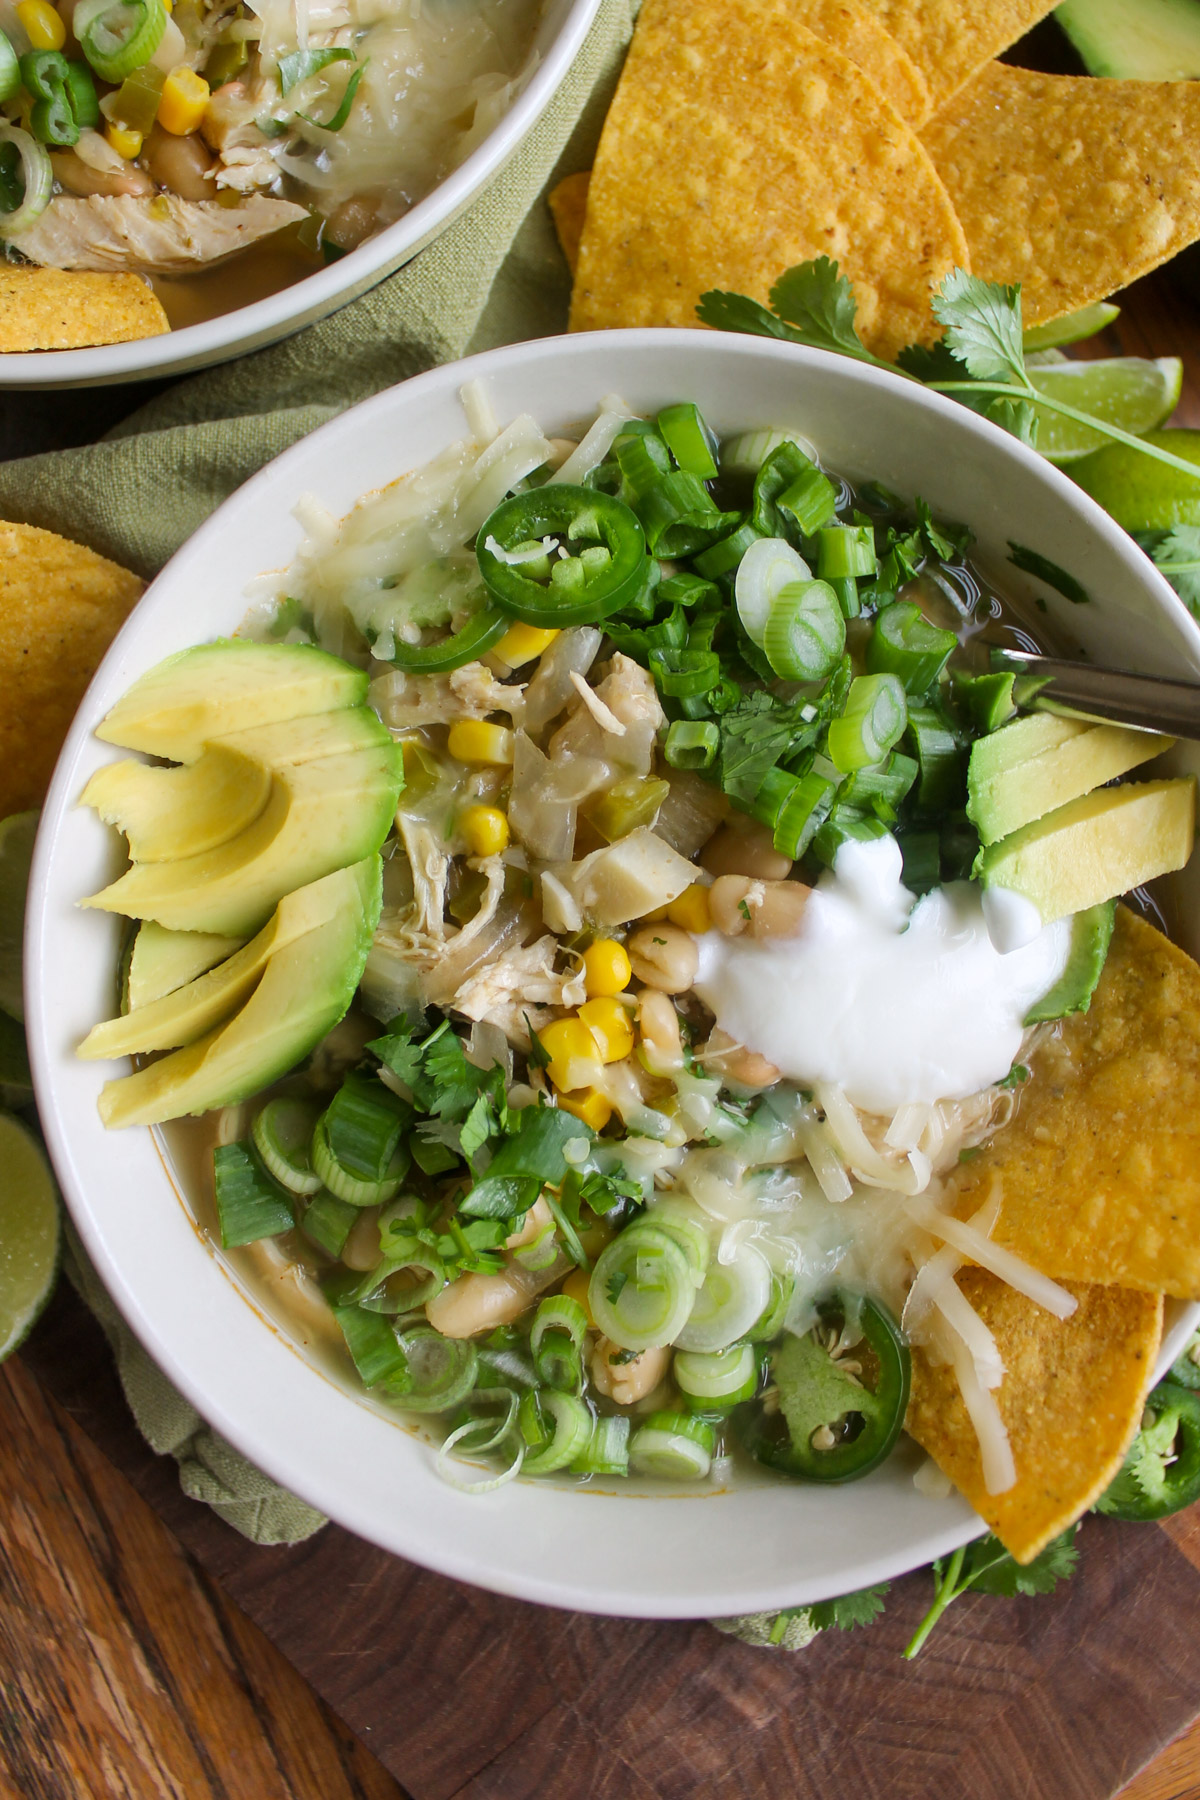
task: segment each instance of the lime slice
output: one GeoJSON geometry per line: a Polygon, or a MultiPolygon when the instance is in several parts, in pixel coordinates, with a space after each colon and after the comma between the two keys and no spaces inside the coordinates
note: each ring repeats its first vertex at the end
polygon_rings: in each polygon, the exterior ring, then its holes
{"type": "Polygon", "coordinates": [[[26,893],[39,814],[33,811],[11,815],[0,822],[0,1008],[14,1019],[22,1020],[24,1016],[22,996],[22,948],[26,893]]]}
{"type": "Polygon", "coordinates": [[[1095,335],[1114,322],[1119,315],[1120,307],[1108,302],[1097,302],[1078,311],[1027,329],[1023,332],[1023,346],[1026,352],[1041,351],[1081,341],[1095,335]]]}
{"type": "MultiPolygon", "coordinates": [[[[1060,362],[1029,368],[1029,376],[1036,389],[1136,436],[1160,426],[1178,404],[1182,385],[1182,361],[1171,357],[1153,360],[1134,358],[1060,362]]],[[[1039,426],[1037,449],[1055,464],[1071,463],[1102,447],[1108,441],[1103,432],[1081,425],[1038,407],[1039,426]]]]}
{"type": "Polygon", "coordinates": [[[25,1338],[52,1294],[59,1266],[61,1238],[58,1194],[48,1163],[34,1136],[13,1116],[0,1114],[0,1361],[7,1357],[25,1338]]]}
{"type": "Polygon", "coordinates": [[[1071,465],[1070,476],[1129,532],[1167,530],[1178,524],[1200,525],[1200,430],[1180,428],[1146,433],[1146,441],[1198,465],[1196,479],[1149,459],[1127,445],[1112,444],[1071,465]]]}

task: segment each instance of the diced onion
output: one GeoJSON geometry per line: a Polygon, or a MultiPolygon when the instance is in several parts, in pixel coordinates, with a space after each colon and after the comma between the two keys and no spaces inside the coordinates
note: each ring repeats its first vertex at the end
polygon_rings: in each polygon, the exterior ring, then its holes
{"type": "Polygon", "coordinates": [[[35,222],[44,210],[51,196],[53,184],[52,169],[47,151],[31,134],[0,119],[0,143],[14,144],[21,161],[24,192],[22,204],[10,213],[0,213],[0,239],[13,239],[35,222]]]}

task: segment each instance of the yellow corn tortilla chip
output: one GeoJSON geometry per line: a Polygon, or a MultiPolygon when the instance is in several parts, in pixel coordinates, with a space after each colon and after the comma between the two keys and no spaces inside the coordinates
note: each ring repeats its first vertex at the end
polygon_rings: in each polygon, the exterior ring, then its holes
{"type": "Polygon", "coordinates": [[[72,271],[0,263],[0,353],[54,350],[96,346],[141,339],[166,333],[170,328],[166,315],[151,287],[137,274],[72,271]]]}
{"type": "Polygon", "coordinates": [[[43,529],[0,521],[0,783],[0,817],[40,805],[68,727],[94,671],[115,634],[144,589],[141,579],[88,549],[43,529]]]}
{"type": "Polygon", "coordinates": [[[918,140],[854,63],[813,34],[781,0],[647,0],[601,139],[592,178],[572,304],[571,329],[696,324],[695,304],[706,289],[724,288],[765,300],[774,281],[791,265],[826,254],[835,258],[856,289],[859,331],[868,347],[889,357],[905,345],[937,338],[929,296],[953,265],[967,266],[966,244],[950,203],[918,140]]]}
{"type": "Polygon", "coordinates": [[[579,248],[584,227],[590,178],[590,171],[584,171],[566,177],[551,190],[547,198],[558,240],[569,269],[574,274],[578,262],[579,248]]]}
{"type": "Polygon", "coordinates": [[[926,80],[930,112],[937,112],[982,67],[1016,41],[1051,11],[1058,0],[865,0],[883,28],[908,55],[926,80]]]}
{"type": "Polygon", "coordinates": [[[1031,1079],[1020,1088],[1017,1115],[971,1160],[958,1166],[950,1182],[954,1211],[964,1218],[997,1192],[1001,1203],[993,1238],[1055,1279],[1106,1282],[1200,1300],[1200,967],[1180,949],[1125,907],[1118,907],[1109,958],[1088,1012],[1069,1017],[1030,1059],[1031,1079]]]}
{"type": "Polygon", "coordinates": [[[972,272],[988,281],[1021,282],[1025,324],[1044,322],[1103,299],[1164,262],[1200,236],[1200,83],[1126,81],[1054,76],[993,64],[925,127],[922,136],[951,196],[970,247],[972,272]]]}
{"type": "Polygon", "coordinates": [[[1075,1313],[1063,1322],[981,1268],[967,1268],[956,1277],[963,1294],[993,1332],[1006,1372],[994,1395],[1009,1436],[1017,1472],[1016,1484],[1004,1494],[990,1495],[985,1490],[978,1442],[950,1364],[935,1366],[921,1349],[913,1350],[913,1387],[905,1426],[1021,1564],[1030,1561],[1093,1503],[1114,1477],[1139,1425],[1161,1337],[1162,1297],[1097,1285],[1070,1286],[1079,1303],[1075,1313]]]}
{"type": "Polygon", "coordinates": [[[887,31],[868,0],[795,0],[794,14],[821,39],[855,63],[902,118],[916,130],[930,115],[932,107],[927,81],[911,55],[887,31]]]}

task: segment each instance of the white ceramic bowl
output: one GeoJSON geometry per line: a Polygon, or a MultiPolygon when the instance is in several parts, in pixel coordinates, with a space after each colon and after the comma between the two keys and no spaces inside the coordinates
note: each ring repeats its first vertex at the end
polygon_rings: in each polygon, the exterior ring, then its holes
{"type": "MultiPolygon", "coordinates": [[[[637,331],[532,342],[430,372],[355,408],[286,452],[230,498],[156,579],[104,661],[69,735],[45,808],[32,877],[26,957],[28,1027],[41,1115],[66,1198],[83,1240],[116,1303],[157,1362],[219,1431],[274,1477],[357,1533],[396,1553],[459,1578],[536,1601],[620,1615],[679,1617],[732,1614],[802,1603],[866,1585],[926,1562],[977,1534],[981,1524],[958,1497],[931,1502],[912,1487],[915,1454],[900,1454],[864,1482],[830,1491],[772,1480],[711,1494],[588,1491],[521,1480],[483,1498],[465,1497],[439,1482],[429,1447],[366,1397],[350,1394],[311,1364],[288,1332],[263,1322],[226,1263],[202,1238],[152,1131],[104,1133],[95,1101],[107,1068],[75,1060],[72,1047],[111,1007],[120,923],[74,903],[104,883],[119,860],[113,834],[74,803],[87,777],[114,753],[91,736],[93,726],[135,678],[169,652],[238,627],[251,578],[289,561],[301,536],[290,509],[306,490],[341,515],[363,494],[424,462],[467,429],[457,394],[465,378],[485,380],[501,422],[528,408],[553,432],[587,419],[601,396],[616,390],[640,410],[691,397],[718,430],[790,424],[812,437],[831,466],[928,499],[937,514],[973,525],[979,558],[1012,594],[1033,598],[1038,585],[1005,564],[1009,536],[1064,565],[1091,591],[1091,605],[1075,607],[1045,591],[1051,623],[1077,636],[1093,656],[1155,672],[1200,671],[1200,629],[1132,542],[1062,474],[971,412],[859,363],[758,339],[694,332],[637,331]]],[[[1184,943],[1200,952],[1200,858],[1180,881],[1184,943]]],[[[1175,1308],[1163,1362],[1176,1355],[1200,1308],[1175,1308]]],[[[1200,768],[1193,747],[1180,760],[1200,768]]]]}
{"type": "Polygon", "coordinates": [[[270,296],[203,322],[151,338],[86,349],[0,354],[0,389],[47,389],[85,387],[180,375],[268,346],[329,314],[369,290],[431,243],[470,203],[508,161],[548,106],[582,45],[599,8],[599,0],[547,0],[531,45],[539,60],[531,80],[492,131],[470,155],[405,216],[344,257],[270,296]]]}

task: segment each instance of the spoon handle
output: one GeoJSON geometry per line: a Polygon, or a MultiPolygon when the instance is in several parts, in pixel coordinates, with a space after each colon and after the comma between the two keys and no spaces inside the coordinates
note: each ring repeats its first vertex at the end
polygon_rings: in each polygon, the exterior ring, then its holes
{"type": "Polygon", "coordinates": [[[1006,650],[993,652],[993,668],[1031,678],[1039,685],[1022,703],[1041,710],[1098,719],[1140,729],[1200,741],[1200,683],[1097,667],[1089,664],[1006,650]]]}

